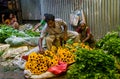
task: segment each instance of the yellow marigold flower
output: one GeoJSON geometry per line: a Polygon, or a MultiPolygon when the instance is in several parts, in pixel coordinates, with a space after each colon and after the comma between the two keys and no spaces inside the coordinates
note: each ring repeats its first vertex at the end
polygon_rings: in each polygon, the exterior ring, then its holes
{"type": "Polygon", "coordinates": [[[55,55],[56,54],[52,51],[46,50],[45,52],[45,56],[50,56],[51,57],[55,55]]]}
{"type": "Polygon", "coordinates": [[[70,64],[74,63],[76,61],[73,59],[69,59],[67,63],[70,64]]]}
{"type": "Polygon", "coordinates": [[[42,70],[47,71],[48,70],[48,66],[46,65],[44,65],[44,69],[42,70]]]}
{"type": "Polygon", "coordinates": [[[57,51],[57,47],[56,46],[52,46],[51,49],[52,52],[56,52],[57,51]]]}
{"type": "Polygon", "coordinates": [[[35,69],[31,71],[32,73],[37,75],[42,73],[37,70],[39,69],[35,69]]]}
{"type": "Polygon", "coordinates": [[[54,66],[58,64],[58,63],[59,62],[54,59],[52,59],[49,63],[49,67],[54,66]]]}
{"type": "Polygon", "coordinates": [[[27,61],[25,64],[25,68],[26,70],[29,69],[29,63],[27,61]]]}
{"type": "Polygon", "coordinates": [[[36,64],[38,62],[34,60],[34,61],[29,62],[32,64],[36,64]]]}
{"type": "Polygon", "coordinates": [[[38,54],[38,58],[43,58],[44,56],[42,54],[38,54]]]}
{"type": "Polygon", "coordinates": [[[36,52],[32,52],[30,55],[29,53],[28,60],[31,59],[36,59],[38,55],[37,54],[36,52]]]}
{"type": "Polygon", "coordinates": [[[78,51],[75,49],[71,49],[70,52],[74,53],[74,52],[78,51]]]}
{"type": "Polygon", "coordinates": [[[84,48],[89,50],[90,47],[87,45],[86,44],[84,48]]]}
{"type": "Polygon", "coordinates": [[[31,69],[33,70],[37,68],[37,64],[33,64],[35,65],[32,65],[31,69]]]}
{"type": "Polygon", "coordinates": [[[49,55],[51,51],[47,50],[45,52],[45,56],[49,56],[49,55]]]}
{"type": "Polygon", "coordinates": [[[91,47],[89,50],[93,50],[91,47]]]}
{"type": "Polygon", "coordinates": [[[79,45],[83,48],[86,46],[84,45],[86,44],[82,43],[79,45]]]}
{"type": "Polygon", "coordinates": [[[26,71],[27,69],[31,69],[32,68],[32,64],[28,62],[27,63],[26,61],[25,66],[26,71]]]}
{"type": "Polygon", "coordinates": [[[73,43],[73,46],[79,46],[79,43],[73,43]]]}

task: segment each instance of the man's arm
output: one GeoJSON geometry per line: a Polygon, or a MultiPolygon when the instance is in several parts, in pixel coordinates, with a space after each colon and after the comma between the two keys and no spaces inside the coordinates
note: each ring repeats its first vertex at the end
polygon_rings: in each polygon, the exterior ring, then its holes
{"type": "Polygon", "coordinates": [[[45,23],[46,23],[44,19],[42,20],[40,20],[42,21],[34,26],[36,27],[32,30],[35,31],[37,29],[38,29],[39,26],[45,25],[45,23]]]}
{"type": "Polygon", "coordinates": [[[64,30],[64,41],[68,40],[67,39],[67,29],[68,31],[67,27],[68,27],[66,23],[67,22],[62,21],[62,23],[64,30]]]}
{"type": "Polygon", "coordinates": [[[42,42],[43,38],[39,38],[38,44],[39,48],[39,53],[44,53],[44,49],[42,47],[42,42]]]}
{"type": "Polygon", "coordinates": [[[40,25],[41,27],[41,23],[37,23],[39,24],[36,24],[33,30],[34,32],[40,25]]]}
{"type": "Polygon", "coordinates": [[[39,48],[39,52],[42,53],[44,53],[44,49],[42,47],[42,41],[46,34],[47,23],[46,25],[45,23],[45,25],[42,29],[38,43],[39,48]]]}
{"type": "Polygon", "coordinates": [[[90,34],[88,34],[86,38],[82,41],[83,43],[87,41],[90,37],[90,34]]]}
{"type": "Polygon", "coordinates": [[[87,27],[86,26],[87,30],[86,28],[87,36],[82,42],[85,42],[90,39],[90,34],[91,36],[90,29],[87,27]]]}

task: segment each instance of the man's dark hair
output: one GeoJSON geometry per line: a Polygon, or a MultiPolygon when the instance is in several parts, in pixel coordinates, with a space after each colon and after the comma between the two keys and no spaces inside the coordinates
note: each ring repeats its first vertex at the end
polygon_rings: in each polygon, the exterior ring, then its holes
{"type": "Polygon", "coordinates": [[[50,14],[47,13],[45,13],[44,16],[46,17],[50,14]]]}
{"type": "Polygon", "coordinates": [[[55,21],[55,16],[52,14],[44,14],[45,18],[45,19],[46,22],[51,21],[49,20],[55,21]]]}

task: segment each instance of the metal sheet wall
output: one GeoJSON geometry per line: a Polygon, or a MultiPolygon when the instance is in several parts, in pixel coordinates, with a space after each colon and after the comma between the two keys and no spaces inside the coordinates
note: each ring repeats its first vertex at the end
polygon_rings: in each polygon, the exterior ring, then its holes
{"type": "Polygon", "coordinates": [[[41,8],[40,1],[42,0],[20,0],[21,4],[22,12],[22,16],[23,20],[40,20],[41,16],[41,8]]]}
{"type": "Polygon", "coordinates": [[[83,7],[84,11],[86,15],[87,21],[87,23],[90,27],[95,37],[99,39],[99,38],[103,37],[106,33],[110,31],[117,30],[118,26],[120,26],[120,8],[119,10],[120,6],[120,0],[82,0],[84,1],[83,4],[84,4],[83,7]]]}
{"type": "MultiPolygon", "coordinates": [[[[71,12],[82,8],[84,11],[87,23],[96,39],[98,39],[102,37],[109,31],[117,30],[117,26],[120,26],[120,0],[37,0],[37,1],[41,1],[37,3],[39,4],[37,5],[32,5],[33,3],[31,5],[29,4],[28,7],[30,7],[29,9],[31,9],[33,13],[35,9],[36,8],[40,6],[41,10],[41,15],[43,15],[45,13],[50,13],[54,14],[57,18],[61,18],[65,20],[68,24],[69,25],[69,29],[74,30],[74,28],[70,26],[69,22],[70,18],[69,15],[71,12]],[[32,7],[34,8],[30,8],[32,7]]],[[[34,1],[33,0],[29,0],[29,2],[30,3],[30,1],[34,1]]],[[[24,13],[26,10],[26,8],[22,10],[25,10],[24,13]]],[[[37,15],[36,11],[35,14],[36,15],[37,15]]],[[[26,0],[24,1],[28,1],[28,0],[26,0]]],[[[22,14],[25,15],[25,14],[26,13],[22,14]]],[[[23,1],[25,0],[21,0],[23,1]]],[[[34,0],[35,2],[36,0],[34,0]]]]}
{"type": "Polygon", "coordinates": [[[71,12],[81,8],[82,6],[82,0],[41,0],[41,6],[42,4],[41,9],[42,16],[44,13],[50,13],[54,14],[56,18],[60,18],[65,20],[68,24],[69,25],[69,29],[74,30],[74,28],[70,26],[70,14],[71,12]]]}

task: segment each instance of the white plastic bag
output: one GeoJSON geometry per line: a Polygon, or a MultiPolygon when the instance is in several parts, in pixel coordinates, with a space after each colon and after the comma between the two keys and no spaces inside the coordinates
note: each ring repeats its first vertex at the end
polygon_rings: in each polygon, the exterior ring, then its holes
{"type": "Polygon", "coordinates": [[[39,47],[37,46],[32,49],[26,52],[25,51],[25,55],[28,55],[33,52],[38,52],[39,51],[39,47]]]}
{"type": "Polygon", "coordinates": [[[26,60],[22,59],[23,58],[19,55],[15,57],[13,61],[12,59],[12,63],[17,66],[21,69],[25,69],[25,66],[26,60]]]}
{"type": "Polygon", "coordinates": [[[13,48],[11,48],[7,50],[3,53],[2,57],[4,60],[8,58],[12,58],[16,57],[16,56],[21,54],[27,51],[28,51],[28,47],[26,46],[23,46],[19,47],[15,48],[17,47],[13,48]]]}
{"type": "Polygon", "coordinates": [[[81,11],[79,10],[77,10],[73,12],[70,14],[70,24],[73,26],[77,26],[80,19],[81,13],[81,11]]]}
{"type": "Polygon", "coordinates": [[[25,40],[21,37],[11,36],[11,37],[6,39],[5,41],[6,43],[11,45],[12,46],[19,46],[23,45],[25,40]]]}
{"type": "Polygon", "coordinates": [[[33,27],[33,25],[31,24],[23,24],[25,25],[21,25],[19,29],[19,30],[23,31],[32,29],[33,27]]]}
{"type": "Polygon", "coordinates": [[[11,45],[12,46],[21,46],[25,45],[32,46],[37,46],[38,44],[39,37],[19,37],[13,36],[11,37],[6,39],[5,41],[6,43],[11,45]]]}

